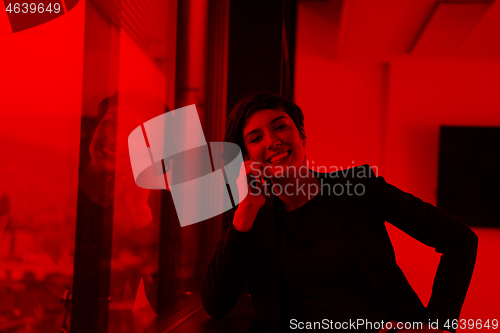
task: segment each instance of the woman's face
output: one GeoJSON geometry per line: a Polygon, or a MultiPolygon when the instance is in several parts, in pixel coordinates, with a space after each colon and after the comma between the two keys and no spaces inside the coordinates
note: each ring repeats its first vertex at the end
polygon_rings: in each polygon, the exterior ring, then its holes
{"type": "Polygon", "coordinates": [[[101,169],[106,172],[112,172],[115,170],[116,152],[117,115],[116,107],[111,107],[100,122],[94,133],[90,147],[90,152],[93,162],[101,169]]]}
{"type": "Polygon", "coordinates": [[[305,165],[305,146],[306,140],[302,138],[292,119],[288,116],[286,112],[279,110],[264,109],[253,113],[247,120],[243,130],[243,138],[245,147],[248,154],[251,159],[261,164],[266,170],[266,174],[275,176],[277,172],[281,172],[281,174],[289,168],[298,167],[305,165]]]}

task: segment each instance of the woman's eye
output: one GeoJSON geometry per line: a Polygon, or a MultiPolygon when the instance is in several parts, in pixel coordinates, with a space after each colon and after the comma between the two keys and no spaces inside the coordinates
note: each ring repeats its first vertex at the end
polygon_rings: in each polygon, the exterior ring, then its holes
{"type": "Polygon", "coordinates": [[[256,136],[258,137],[254,137],[251,141],[251,143],[253,143],[257,141],[262,137],[260,136],[256,136]]]}
{"type": "Polygon", "coordinates": [[[277,130],[282,129],[287,127],[288,126],[284,124],[282,125],[281,125],[276,128],[277,130]]]}

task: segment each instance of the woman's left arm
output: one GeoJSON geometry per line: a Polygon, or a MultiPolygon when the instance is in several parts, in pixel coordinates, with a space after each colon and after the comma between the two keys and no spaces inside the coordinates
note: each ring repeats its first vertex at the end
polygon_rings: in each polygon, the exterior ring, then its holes
{"type": "Polygon", "coordinates": [[[475,233],[468,227],[459,221],[428,203],[387,183],[383,177],[376,177],[370,167],[366,165],[372,176],[369,180],[372,194],[377,202],[382,215],[385,220],[426,245],[433,247],[436,251],[442,254],[432,288],[432,294],[427,307],[427,317],[432,321],[438,320],[441,327],[448,320],[459,319],[460,313],[472,275],[475,263],[478,243],[478,239],[475,233]]]}

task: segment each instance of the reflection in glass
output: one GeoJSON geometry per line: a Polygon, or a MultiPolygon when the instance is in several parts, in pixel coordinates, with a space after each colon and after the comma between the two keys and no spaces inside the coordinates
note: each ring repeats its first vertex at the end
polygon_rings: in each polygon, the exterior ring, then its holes
{"type": "MultiPolygon", "coordinates": [[[[117,115],[117,95],[105,99],[99,104],[97,121],[97,125],[94,129],[88,150],[91,160],[85,165],[81,165],[80,170],[78,192],[76,233],[75,244],[75,263],[74,267],[71,332],[106,332],[108,316],[111,246],[113,222],[116,149],[117,115]]],[[[83,157],[80,162],[87,163],[83,157]]]]}

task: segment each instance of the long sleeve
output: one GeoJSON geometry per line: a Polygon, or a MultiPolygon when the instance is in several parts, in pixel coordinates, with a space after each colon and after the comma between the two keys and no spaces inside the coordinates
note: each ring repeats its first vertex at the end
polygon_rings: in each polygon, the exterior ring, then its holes
{"type": "Polygon", "coordinates": [[[232,222],[234,214],[234,210],[225,214],[224,219],[224,235],[219,244],[215,254],[202,281],[201,293],[203,306],[208,314],[215,318],[223,317],[230,312],[237,302],[244,283],[244,260],[248,247],[249,232],[247,233],[238,231],[233,227],[232,222]]]}
{"type": "Polygon", "coordinates": [[[381,177],[372,176],[375,187],[374,195],[382,215],[385,220],[421,242],[434,248],[437,252],[442,254],[433,285],[431,297],[427,307],[427,318],[433,321],[439,320],[439,327],[448,330],[450,329],[442,327],[448,319],[450,324],[453,319],[459,319],[460,313],[474,269],[478,243],[478,239],[475,233],[468,227],[449,215],[426,202],[389,184],[381,177]]]}

